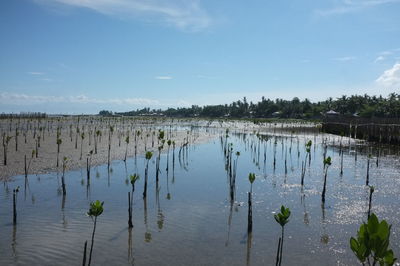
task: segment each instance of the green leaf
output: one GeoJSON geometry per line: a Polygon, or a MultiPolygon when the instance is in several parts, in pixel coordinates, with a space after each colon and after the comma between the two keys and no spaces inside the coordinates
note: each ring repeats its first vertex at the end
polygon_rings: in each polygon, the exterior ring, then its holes
{"type": "Polygon", "coordinates": [[[353,252],[357,254],[359,249],[359,245],[360,246],[356,239],[352,237],[350,239],[350,246],[353,252]]]}
{"type": "Polygon", "coordinates": [[[99,202],[101,201],[97,200],[94,202],[90,203],[90,208],[87,214],[92,217],[96,217],[102,214],[103,212],[103,206],[104,202],[99,202]]]}
{"type": "Polygon", "coordinates": [[[255,177],[255,173],[249,173],[249,177],[248,177],[251,184],[255,181],[256,175],[255,177]]]}
{"type": "Polygon", "coordinates": [[[379,223],[378,219],[375,214],[372,213],[369,218],[368,221],[367,229],[368,229],[369,234],[373,234],[377,232],[378,231],[379,223]]]}

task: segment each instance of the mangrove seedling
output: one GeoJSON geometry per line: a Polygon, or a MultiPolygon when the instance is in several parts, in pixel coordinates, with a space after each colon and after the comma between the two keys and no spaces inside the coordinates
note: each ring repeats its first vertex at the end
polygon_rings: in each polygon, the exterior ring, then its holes
{"type": "Polygon", "coordinates": [[[60,146],[62,143],[62,142],[61,138],[57,137],[57,142],[56,140],[57,148],[57,169],[59,166],[59,160],[60,146]]]}
{"type": "Polygon", "coordinates": [[[93,149],[92,151],[91,149],[87,155],[87,176],[88,182],[90,181],[90,177],[91,163],[93,153],[93,149]]]}
{"type": "Polygon", "coordinates": [[[19,185],[17,188],[13,189],[13,224],[16,225],[17,221],[17,212],[16,208],[17,194],[19,191],[19,185]]]}
{"type": "Polygon", "coordinates": [[[252,232],[252,185],[255,180],[255,173],[249,173],[249,174],[248,178],[251,185],[251,188],[249,193],[248,194],[248,234],[252,232]]]}
{"type": "Polygon", "coordinates": [[[255,173],[249,173],[249,174],[248,178],[251,185],[250,193],[252,193],[252,185],[255,180],[256,176],[255,177],[255,173]]]}
{"type": "Polygon", "coordinates": [[[132,218],[132,213],[133,199],[133,195],[135,188],[135,182],[139,179],[139,175],[135,174],[131,175],[130,176],[130,182],[132,186],[132,193],[130,192],[128,192],[128,224],[129,228],[131,228],[133,227],[132,218]]]}
{"type": "Polygon", "coordinates": [[[369,176],[370,162],[371,154],[369,154],[367,160],[367,167],[366,182],[366,186],[370,185],[369,184],[369,176]]]}
{"type": "Polygon", "coordinates": [[[368,222],[361,225],[357,233],[357,238],[351,237],[350,240],[350,246],[359,261],[364,265],[367,263],[367,265],[375,265],[378,263],[382,266],[390,266],[394,264],[397,259],[394,256],[392,249],[389,249],[389,242],[391,225],[389,225],[385,220],[379,221],[376,215],[373,212],[368,219],[368,222]]]}
{"type": "Polygon", "coordinates": [[[370,218],[370,213],[372,205],[372,195],[374,191],[374,187],[372,186],[368,187],[370,188],[369,191],[369,201],[368,214],[368,218],[370,218]]]}
{"type": "Polygon", "coordinates": [[[324,168],[324,182],[322,194],[322,202],[325,203],[326,184],[327,176],[328,169],[332,162],[331,161],[331,157],[328,157],[323,160],[324,168]]]}
{"type": "Polygon", "coordinates": [[[129,136],[130,135],[126,136],[125,140],[126,144],[126,148],[125,153],[124,162],[126,162],[128,149],[129,143],[129,136]]]}
{"type": "Polygon", "coordinates": [[[80,156],[80,160],[82,160],[82,154],[83,146],[83,142],[85,137],[85,133],[83,131],[81,134],[81,143],[80,156]]]}
{"type": "Polygon", "coordinates": [[[108,150],[108,168],[110,167],[110,163],[111,147],[111,137],[114,131],[114,127],[112,126],[110,126],[109,129],[108,150]]]}
{"type": "Polygon", "coordinates": [[[91,265],[92,253],[94,241],[94,237],[96,228],[97,218],[99,216],[103,213],[103,206],[104,202],[99,202],[101,201],[97,200],[94,202],[90,203],[90,208],[86,215],[90,216],[93,219],[94,223],[92,235],[90,252],[89,257],[88,266],[90,266],[91,265]]]}
{"type": "Polygon", "coordinates": [[[146,198],[147,193],[147,189],[148,173],[148,166],[149,162],[152,157],[153,153],[149,151],[147,151],[145,155],[146,162],[145,175],[145,181],[144,185],[143,198],[146,198]]]}
{"type": "Polygon", "coordinates": [[[307,160],[308,159],[310,165],[311,159],[311,151],[312,141],[310,140],[306,143],[305,148],[306,146],[306,153],[304,163],[302,163],[301,181],[301,184],[303,187],[304,183],[304,179],[306,170],[307,160]]]}
{"type": "Polygon", "coordinates": [[[97,154],[97,146],[98,140],[101,135],[101,131],[100,130],[96,130],[95,132],[94,141],[95,150],[95,154],[97,154]]]}
{"type": "Polygon", "coordinates": [[[64,157],[63,160],[63,166],[62,179],[61,177],[62,183],[62,187],[63,195],[66,195],[66,191],[65,178],[65,172],[67,165],[67,157],[64,157]]]}
{"type": "Polygon", "coordinates": [[[169,169],[169,153],[170,147],[172,143],[171,139],[170,141],[169,139],[167,142],[168,147],[167,152],[167,164],[166,171],[170,170],[169,169]]]}
{"type": "Polygon", "coordinates": [[[3,135],[3,143],[4,159],[4,165],[7,165],[7,154],[9,142],[11,141],[12,137],[7,135],[4,132],[3,135]]]}
{"type": "Polygon", "coordinates": [[[27,165],[26,154],[24,157],[24,166],[25,178],[29,177],[28,176],[28,172],[31,164],[31,162],[35,155],[36,151],[34,150],[32,150],[31,157],[28,164],[27,165]]]}
{"type": "Polygon", "coordinates": [[[284,226],[289,222],[289,218],[291,213],[289,208],[285,208],[282,204],[280,213],[274,215],[274,217],[277,223],[279,223],[281,227],[281,237],[279,238],[277,254],[276,259],[276,265],[279,266],[281,265],[282,259],[283,242],[284,238],[284,226]]]}
{"type": "Polygon", "coordinates": [[[15,130],[15,151],[18,151],[18,137],[19,135],[18,126],[15,130]]]}
{"type": "Polygon", "coordinates": [[[158,148],[158,155],[156,161],[156,182],[157,186],[155,187],[158,187],[159,178],[160,168],[159,170],[160,166],[160,162],[161,152],[163,148],[164,139],[163,141],[162,139],[162,146],[161,144],[158,148]]]}

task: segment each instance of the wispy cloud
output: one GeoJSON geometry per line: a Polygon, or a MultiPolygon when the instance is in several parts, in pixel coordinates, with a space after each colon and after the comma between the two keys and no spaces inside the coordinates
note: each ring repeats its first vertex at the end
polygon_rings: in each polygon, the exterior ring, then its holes
{"type": "Polygon", "coordinates": [[[374,61],[375,63],[381,61],[385,60],[385,57],[381,55],[377,57],[374,61]]]}
{"type": "Polygon", "coordinates": [[[160,80],[169,80],[174,79],[170,76],[156,76],[155,79],[160,80]]]}
{"type": "Polygon", "coordinates": [[[396,63],[392,68],[385,70],[383,74],[379,77],[376,79],[376,83],[381,86],[388,87],[396,87],[400,86],[400,63],[396,63]]]}
{"type": "Polygon", "coordinates": [[[48,95],[44,96],[40,95],[33,95],[13,93],[4,92],[0,94],[0,103],[4,104],[23,105],[29,105],[51,103],[62,103],[91,104],[101,104],[124,105],[142,105],[140,106],[149,105],[158,105],[160,101],[151,99],[143,98],[116,98],[106,99],[90,98],[85,95],[71,96],[56,96],[48,95]]]}
{"type": "Polygon", "coordinates": [[[183,30],[197,31],[202,30],[208,27],[212,24],[212,20],[205,10],[200,6],[200,0],[117,0],[32,0],[38,3],[46,5],[50,5],[59,4],[83,8],[87,8],[106,15],[112,16],[138,18],[147,20],[163,22],[183,30]]]}
{"type": "Polygon", "coordinates": [[[27,74],[32,75],[43,75],[46,73],[42,72],[27,72],[27,74]]]}
{"type": "Polygon", "coordinates": [[[216,79],[216,77],[214,76],[212,76],[199,74],[195,76],[196,78],[201,79],[216,79]]]}
{"type": "Polygon", "coordinates": [[[374,61],[375,63],[386,60],[388,58],[392,56],[395,56],[400,50],[400,48],[395,48],[397,49],[393,49],[380,52],[374,61]]]}
{"type": "Polygon", "coordinates": [[[355,60],[357,58],[353,56],[344,56],[346,57],[341,57],[333,58],[333,60],[338,61],[344,62],[349,61],[355,60]]]}
{"type": "Polygon", "coordinates": [[[315,13],[319,16],[325,17],[327,16],[338,15],[342,15],[344,14],[357,12],[368,8],[372,8],[377,6],[389,4],[400,3],[400,0],[341,0],[338,5],[331,7],[333,8],[315,10],[315,13]]]}

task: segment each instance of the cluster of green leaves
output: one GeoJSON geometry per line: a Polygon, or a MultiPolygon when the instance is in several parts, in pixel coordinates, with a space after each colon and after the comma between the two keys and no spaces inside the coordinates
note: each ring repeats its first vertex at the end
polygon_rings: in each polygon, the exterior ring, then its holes
{"type": "Polygon", "coordinates": [[[389,241],[391,225],[389,225],[385,220],[379,221],[376,215],[372,213],[369,218],[367,223],[363,223],[360,227],[357,233],[357,239],[353,237],[350,238],[350,246],[352,250],[357,257],[360,262],[364,264],[367,260],[369,265],[371,260],[374,266],[378,262],[381,266],[386,265],[391,266],[397,260],[394,256],[393,251],[389,247],[389,241]]]}
{"type": "Polygon", "coordinates": [[[330,156],[328,157],[323,160],[324,166],[328,165],[329,167],[331,165],[332,161],[331,157],[330,156]]]}
{"type": "Polygon", "coordinates": [[[306,152],[309,153],[310,153],[312,144],[312,142],[310,139],[306,144],[306,152]]]}
{"type": "Polygon", "coordinates": [[[145,155],[146,160],[150,160],[152,157],[153,153],[149,151],[147,151],[145,155]]]}
{"type": "MultiPolygon", "coordinates": [[[[68,158],[64,156],[63,159],[63,169],[65,172],[67,164],[68,160],[68,158]]],[[[33,156],[35,154],[32,154],[32,158],[33,156]]]]}
{"type": "Polygon", "coordinates": [[[99,200],[94,201],[96,202],[91,202],[90,204],[90,208],[88,212],[87,213],[88,216],[92,217],[96,217],[100,216],[103,212],[103,206],[104,202],[100,202],[99,200]]]}
{"type": "Polygon", "coordinates": [[[157,137],[161,140],[162,139],[164,139],[164,135],[165,135],[164,131],[160,130],[159,132],[159,136],[157,137]]]}
{"type": "Polygon", "coordinates": [[[279,223],[282,227],[287,223],[289,222],[289,218],[291,213],[289,208],[284,208],[286,207],[282,205],[281,208],[280,213],[275,214],[274,217],[277,223],[279,223]]]}
{"type": "Polygon", "coordinates": [[[140,176],[139,175],[135,173],[136,174],[130,175],[130,181],[133,186],[138,179],[139,181],[140,176]]]}
{"type": "Polygon", "coordinates": [[[249,176],[248,177],[251,184],[255,181],[256,175],[255,177],[255,173],[249,173],[249,176]]]}

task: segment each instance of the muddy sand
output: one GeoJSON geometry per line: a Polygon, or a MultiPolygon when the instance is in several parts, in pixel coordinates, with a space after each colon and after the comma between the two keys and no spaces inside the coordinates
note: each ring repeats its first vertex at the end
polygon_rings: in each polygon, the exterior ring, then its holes
{"type": "MultiPolygon", "coordinates": [[[[25,174],[25,166],[24,157],[27,156],[27,164],[29,165],[28,174],[40,174],[59,171],[63,170],[63,157],[67,158],[66,170],[85,168],[87,164],[87,158],[90,151],[93,151],[91,162],[91,166],[106,164],[108,160],[109,133],[105,131],[102,136],[97,138],[97,154],[95,154],[94,133],[89,135],[86,131],[84,140],[75,132],[71,134],[69,129],[65,129],[61,131],[60,139],[63,141],[60,145],[59,164],[57,168],[57,135],[56,130],[45,130],[41,133],[40,144],[37,159],[35,155],[32,159],[32,150],[36,150],[37,141],[39,132],[37,132],[35,138],[32,130],[26,131],[26,144],[25,141],[25,133],[18,136],[18,149],[16,152],[16,140],[15,135],[12,131],[8,132],[11,137],[7,147],[7,165],[4,165],[4,153],[3,146],[0,152],[0,181],[7,181],[16,176],[25,174]],[[82,146],[82,158],[81,155],[81,144],[82,146]]],[[[187,131],[171,131],[165,130],[165,137],[166,140],[162,151],[167,152],[168,147],[167,140],[175,141],[175,148],[177,152],[184,143],[195,144],[204,143],[211,139],[214,135],[201,132],[193,132],[189,134],[187,131]]],[[[160,144],[157,139],[158,131],[148,129],[142,131],[141,135],[137,138],[137,146],[136,150],[137,156],[144,156],[146,150],[155,152],[160,144]]],[[[112,133],[111,143],[110,161],[125,159],[126,145],[126,132],[117,130],[112,133]]],[[[135,139],[134,132],[130,132],[127,156],[129,158],[135,156],[135,139]]],[[[172,151],[173,146],[171,143],[170,152],[172,151]]]]}

